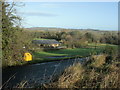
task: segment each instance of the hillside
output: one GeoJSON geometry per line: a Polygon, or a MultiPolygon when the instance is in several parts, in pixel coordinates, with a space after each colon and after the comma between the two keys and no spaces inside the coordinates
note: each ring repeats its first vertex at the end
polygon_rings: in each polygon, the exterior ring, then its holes
{"type": "Polygon", "coordinates": [[[32,30],[37,31],[41,30],[44,31],[42,30],[51,31],[57,31],[70,30],[75,30],[84,31],[88,31],[101,32],[117,32],[117,30],[115,31],[104,30],[90,29],[74,29],[62,28],[48,27],[32,27],[30,28],[25,28],[25,30],[32,30]]]}
{"type": "Polygon", "coordinates": [[[47,32],[69,32],[78,31],[84,35],[86,33],[91,33],[97,37],[100,37],[105,34],[108,34],[111,35],[109,34],[114,35],[118,36],[118,31],[109,31],[105,30],[107,31],[103,30],[91,29],[70,29],[64,28],[60,28],[48,27],[50,28],[46,27],[34,27],[30,28],[26,28],[23,30],[27,31],[32,32],[42,32],[40,31],[47,32]]]}

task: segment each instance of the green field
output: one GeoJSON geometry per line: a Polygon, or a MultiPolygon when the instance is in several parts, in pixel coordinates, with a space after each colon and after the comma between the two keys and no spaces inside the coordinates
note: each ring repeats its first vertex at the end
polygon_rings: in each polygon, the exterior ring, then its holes
{"type": "Polygon", "coordinates": [[[50,53],[55,54],[59,54],[59,55],[63,54],[69,56],[79,55],[80,56],[87,56],[91,53],[95,51],[99,52],[99,50],[97,48],[96,50],[93,48],[77,48],[73,49],[64,49],[53,51],[47,51],[50,53]]]}
{"type": "Polygon", "coordinates": [[[111,47],[115,47],[116,49],[117,45],[108,44],[96,43],[89,43],[88,46],[92,47],[96,47],[95,46],[99,48],[102,47],[104,48],[110,46],[111,47]]]}
{"type": "Polygon", "coordinates": [[[56,50],[50,50],[46,51],[34,52],[33,55],[33,62],[37,60],[37,62],[41,61],[39,62],[46,61],[57,60],[66,59],[78,57],[84,57],[94,54],[99,54],[103,52],[104,49],[105,51],[105,48],[109,46],[109,47],[113,47],[113,48],[117,49],[117,46],[115,45],[97,44],[95,49],[95,44],[92,43],[92,44],[87,45],[90,47],[84,48],[77,48],[71,49],[71,48],[56,50]],[[59,57],[59,58],[48,58],[51,57],[55,57],[53,56],[58,56],[59,57]],[[68,57],[60,57],[59,56],[70,56],[68,57]]]}

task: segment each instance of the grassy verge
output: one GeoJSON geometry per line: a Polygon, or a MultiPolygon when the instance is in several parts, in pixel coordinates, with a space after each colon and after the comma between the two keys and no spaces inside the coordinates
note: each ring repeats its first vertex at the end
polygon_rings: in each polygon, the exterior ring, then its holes
{"type": "Polygon", "coordinates": [[[120,72],[119,68],[120,62],[118,62],[119,57],[118,59],[117,57],[115,58],[107,58],[111,56],[103,54],[98,56],[95,55],[91,56],[87,62],[86,62],[82,65],[79,63],[75,63],[71,66],[65,69],[63,73],[61,73],[61,75],[56,78],[53,77],[53,82],[52,82],[48,84],[44,84],[43,87],[46,88],[72,88],[70,89],[79,88],[77,89],[82,88],[119,88],[120,82],[119,78],[120,74],[120,72]]]}
{"type": "Polygon", "coordinates": [[[46,62],[58,61],[63,60],[67,60],[74,59],[80,57],[78,58],[82,58],[82,56],[70,56],[72,57],[67,57],[55,58],[38,58],[37,60],[37,58],[34,60],[27,63],[29,64],[33,64],[46,62]]]}

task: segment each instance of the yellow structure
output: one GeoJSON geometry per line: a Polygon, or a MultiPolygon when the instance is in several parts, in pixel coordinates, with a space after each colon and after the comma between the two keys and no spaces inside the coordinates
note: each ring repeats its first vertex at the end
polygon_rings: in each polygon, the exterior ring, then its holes
{"type": "Polygon", "coordinates": [[[29,53],[24,53],[24,60],[27,61],[31,61],[32,59],[32,55],[29,53]]]}
{"type": "Polygon", "coordinates": [[[58,44],[51,44],[52,47],[58,47],[60,45],[58,44]]]}

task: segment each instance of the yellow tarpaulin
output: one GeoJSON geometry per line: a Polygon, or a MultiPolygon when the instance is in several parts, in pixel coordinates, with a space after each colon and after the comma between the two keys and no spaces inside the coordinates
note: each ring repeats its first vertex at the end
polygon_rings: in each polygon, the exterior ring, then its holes
{"type": "Polygon", "coordinates": [[[27,61],[31,61],[32,59],[32,55],[29,53],[24,53],[24,60],[27,61]]]}

